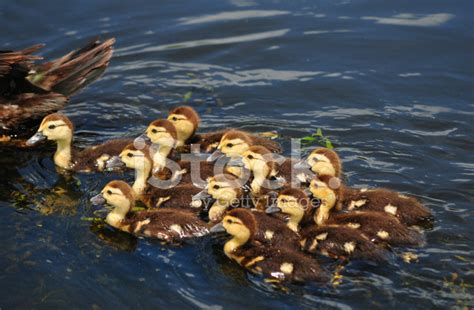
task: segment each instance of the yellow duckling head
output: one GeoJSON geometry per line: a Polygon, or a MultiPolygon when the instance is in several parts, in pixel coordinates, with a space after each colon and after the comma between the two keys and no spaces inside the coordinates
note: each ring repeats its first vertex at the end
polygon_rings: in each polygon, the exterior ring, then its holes
{"type": "Polygon", "coordinates": [[[339,157],[337,153],[331,149],[325,148],[315,148],[305,160],[303,160],[296,164],[295,168],[308,168],[318,175],[328,175],[336,177],[340,177],[342,168],[341,162],[339,157]]]}
{"type": "Polygon", "coordinates": [[[170,147],[171,148],[175,146],[178,138],[177,132],[175,127],[171,121],[164,119],[160,119],[154,121],[150,123],[146,130],[146,135],[150,140],[154,144],[162,146],[170,147]]]}
{"type": "Polygon", "coordinates": [[[49,140],[56,141],[59,143],[64,142],[71,143],[73,135],[74,127],[72,123],[69,118],[62,114],[58,113],[54,113],[45,117],[42,121],[38,130],[36,134],[31,137],[27,142],[27,145],[34,145],[46,139],[49,140]]]}
{"type": "Polygon", "coordinates": [[[167,119],[172,122],[175,127],[177,132],[178,146],[181,146],[185,144],[187,140],[193,136],[199,126],[200,120],[198,113],[190,106],[180,106],[170,111],[167,119]]]}
{"type": "MultiPolygon", "coordinates": [[[[294,231],[298,231],[299,225],[301,221],[305,215],[312,211],[312,206],[310,201],[308,197],[302,190],[294,188],[287,188],[280,192],[278,196],[276,206],[278,210],[285,214],[289,215],[289,219],[287,223],[287,226],[294,231]]],[[[267,213],[272,213],[271,210],[272,207],[267,208],[267,213]]]]}
{"type": "Polygon", "coordinates": [[[207,161],[212,161],[216,160],[224,155],[228,157],[239,157],[246,151],[247,151],[252,144],[252,141],[248,134],[242,131],[234,130],[230,130],[223,135],[220,141],[216,151],[208,157],[207,161]]]}

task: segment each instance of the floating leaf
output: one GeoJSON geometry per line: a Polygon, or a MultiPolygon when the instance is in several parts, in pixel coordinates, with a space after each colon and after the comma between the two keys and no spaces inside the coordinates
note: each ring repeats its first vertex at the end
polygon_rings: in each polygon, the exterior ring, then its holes
{"type": "Polygon", "coordinates": [[[318,128],[316,132],[316,133],[313,134],[313,136],[323,137],[323,134],[321,128],[318,128]]]}
{"type": "Polygon", "coordinates": [[[455,255],[454,257],[461,261],[466,262],[468,261],[466,258],[460,255],[455,255]]]}
{"type": "Polygon", "coordinates": [[[188,91],[188,92],[184,94],[183,99],[185,102],[190,100],[192,96],[193,92],[192,94],[192,91],[188,91]]]}
{"type": "Polygon", "coordinates": [[[300,139],[300,140],[305,143],[309,143],[315,141],[316,139],[315,137],[311,136],[306,136],[300,139]]]}
{"type": "Polygon", "coordinates": [[[334,148],[332,143],[327,137],[325,140],[326,148],[331,149],[333,149],[334,148]]]}

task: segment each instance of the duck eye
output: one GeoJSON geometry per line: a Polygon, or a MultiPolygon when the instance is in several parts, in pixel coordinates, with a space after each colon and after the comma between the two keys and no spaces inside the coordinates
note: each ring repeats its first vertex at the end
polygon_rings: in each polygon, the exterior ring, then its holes
{"type": "Polygon", "coordinates": [[[172,117],[171,120],[173,121],[177,121],[178,120],[177,117],[172,117]]]}
{"type": "Polygon", "coordinates": [[[155,134],[158,132],[156,129],[152,129],[151,131],[154,135],[155,134]]]}
{"type": "Polygon", "coordinates": [[[127,157],[131,158],[131,157],[135,156],[131,153],[127,153],[127,157]]]}
{"type": "Polygon", "coordinates": [[[109,195],[112,195],[111,189],[110,191],[109,189],[106,193],[109,195]]]}
{"type": "Polygon", "coordinates": [[[216,190],[220,189],[220,186],[219,185],[215,185],[212,187],[216,190]]]}
{"type": "Polygon", "coordinates": [[[226,221],[228,224],[232,224],[234,222],[230,219],[229,219],[226,221]]]}
{"type": "Polygon", "coordinates": [[[247,158],[251,160],[254,159],[253,155],[247,155],[247,158]]]}
{"type": "Polygon", "coordinates": [[[234,146],[232,143],[228,143],[226,146],[230,148],[234,146]]]}
{"type": "Polygon", "coordinates": [[[56,125],[52,124],[51,125],[50,124],[48,128],[51,129],[55,129],[56,127],[56,125]]]}
{"type": "Polygon", "coordinates": [[[282,203],[286,203],[289,201],[286,199],[282,199],[281,201],[282,203]]]}

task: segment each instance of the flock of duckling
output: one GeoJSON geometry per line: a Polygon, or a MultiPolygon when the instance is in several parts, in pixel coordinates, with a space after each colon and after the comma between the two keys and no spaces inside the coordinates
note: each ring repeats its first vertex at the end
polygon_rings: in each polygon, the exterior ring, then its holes
{"type": "Polygon", "coordinates": [[[208,133],[197,133],[200,117],[191,106],[180,106],[170,111],[168,117],[151,122],[143,135],[135,139],[115,139],[96,146],[80,150],[73,146],[74,125],[66,116],[58,113],[50,114],[44,118],[37,132],[26,143],[31,146],[43,140],[52,140],[58,145],[53,160],[59,168],[80,172],[100,172],[127,168],[135,170],[135,179],[132,185],[120,180],[111,181],[90,201],[96,205],[108,204],[114,208],[106,215],[105,222],[114,228],[140,237],[153,238],[174,244],[213,233],[227,232],[231,236],[222,249],[226,256],[249,271],[263,276],[269,281],[324,282],[329,280],[328,271],[318,263],[318,256],[322,255],[346,261],[353,260],[382,261],[389,259],[392,247],[401,246],[421,246],[424,241],[421,225],[432,219],[431,212],[416,199],[387,189],[352,188],[341,183],[342,166],[338,153],[326,148],[316,148],[303,160],[297,161],[287,158],[274,159],[282,150],[278,142],[243,131],[231,129],[208,133]],[[179,155],[196,155],[192,145],[196,145],[210,155],[200,161],[178,160],[179,155]],[[161,181],[174,181],[177,185],[165,187],[155,185],[161,181]],[[146,205],[147,211],[133,211],[136,202],[146,205]],[[204,185],[190,172],[196,167],[204,185]],[[269,180],[278,185],[273,189],[267,189],[269,180]],[[170,160],[174,160],[174,170],[169,167],[170,160]]]}

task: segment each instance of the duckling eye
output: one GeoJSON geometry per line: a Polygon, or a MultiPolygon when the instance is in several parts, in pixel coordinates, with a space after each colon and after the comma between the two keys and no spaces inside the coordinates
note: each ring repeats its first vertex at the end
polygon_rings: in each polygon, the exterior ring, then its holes
{"type": "Polygon", "coordinates": [[[280,201],[283,203],[288,203],[288,200],[284,198],[280,201]]]}
{"type": "Polygon", "coordinates": [[[226,221],[228,224],[232,224],[234,222],[230,219],[229,219],[226,221]]]}
{"type": "Polygon", "coordinates": [[[106,193],[109,195],[112,195],[111,189],[110,191],[109,189],[106,193]]]}
{"type": "Polygon", "coordinates": [[[56,127],[56,125],[52,124],[47,127],[50,129],[55,129],[56,127]]]}
{"type": "Polygon", "coordinates": [[[212,187],[216,190],[220,189],[220,186],[219,185],[215,185],[212,187]]]}
{"type": "Polygon", "coordinates": [[[253,155],[249,155],[251,154],[247,155],[247,158],[250,160],[254,159],[253,155]]]}
{"type": "Polygon", "coordinates": [[[131,153],[127,153],[127,157],[131,158],[131,157],[135,156],[131,153]]]}
{"type": "Polygon", "coordinates": [[[152,129],[151,131],[154,135],[155,134],[158,132],[156,129],[152,129]]]}
{"type": "Polygon", "coordinates": [[[177,121],[178,120],[177,117],[172,117],[171,120],[173,121],[177,121]]]}
{"type": "Polygon", "coordinates": [[[226,146],[230,148],[234,146],[232,143],[228,143],[226,146]]]}

